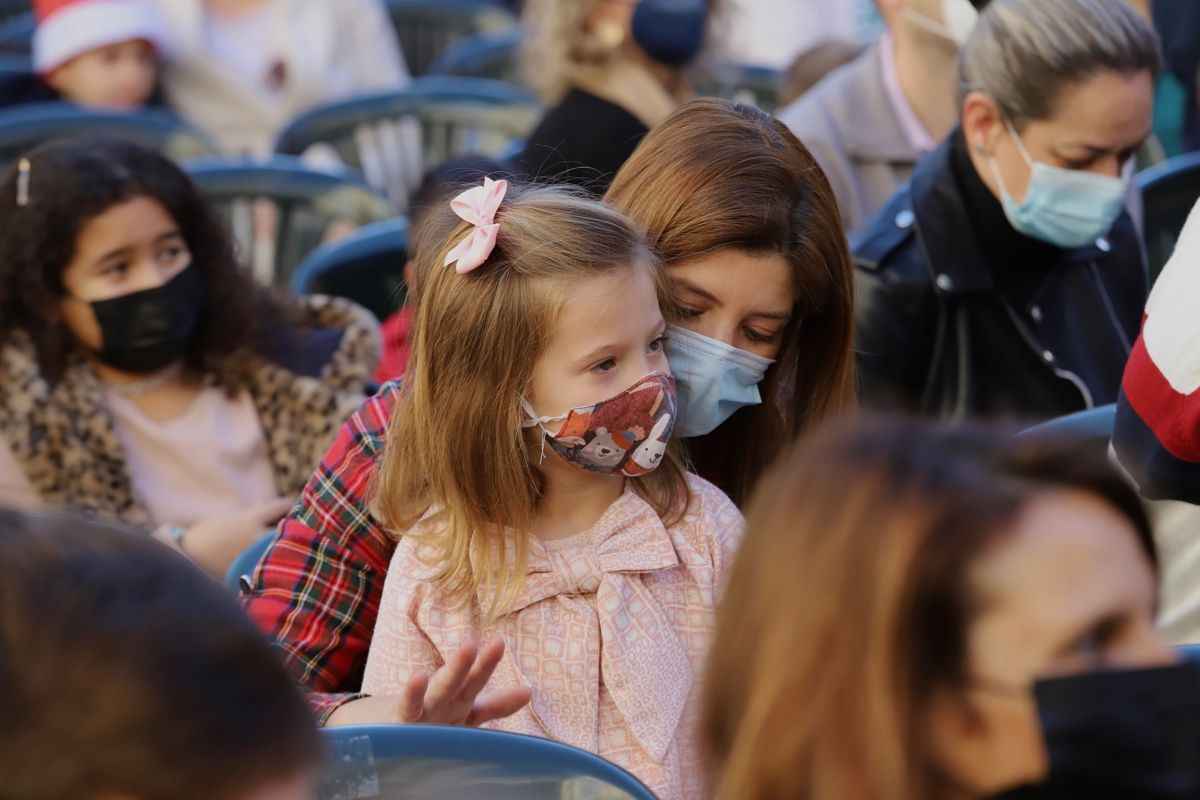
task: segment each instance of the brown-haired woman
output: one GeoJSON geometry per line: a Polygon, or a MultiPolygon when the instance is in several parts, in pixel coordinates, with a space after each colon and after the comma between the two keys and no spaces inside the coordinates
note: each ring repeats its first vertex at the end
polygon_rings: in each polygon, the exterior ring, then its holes
{"type": "Polygon", "coordinates": [[[680,319],[671,329],[668,346],[682,404],[680,436],[691,437],[691,455],[699,471],[741,504],[766,466],[774,460],[785,445],[814,424],[851,407],[855,401],[853,362],[853,269],[840,214],[828,182],[808,150],[781,122],[755,107],[724,100],[702,99],[684,105],[650,133],[618,174],[605,200],[648,231],[650,242],[667,267],[680,319]]]}
{"type": "Polygon", "coordinates": [[[1154,626],[1157,568],[1149,521],[1135,494],[1113,471],[1068,444],[1009,440],[993,434],[878,422],[825,431],[803,444],[764,481],[749,508],[747,535],[728,582],[708,671],[703,738],[722,776],[720,798],[828,800],[942,800],[998,796],[1074,798],[1192,798],[1200,785],[1200,677],[1193,667],[1172,666],[1173,654],[1154,626]]]}

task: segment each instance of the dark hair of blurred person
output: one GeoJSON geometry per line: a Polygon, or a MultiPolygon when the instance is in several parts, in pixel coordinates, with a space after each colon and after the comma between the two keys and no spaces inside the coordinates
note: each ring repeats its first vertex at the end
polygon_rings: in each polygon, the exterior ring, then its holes
{"type": "Polygon", "coordinates": [[[290,680],[272,648],[223,589],[177,553],[145,536],[83,520],[0,511],[0,715],[5,729],[0,741],[0,797],[24,800],[305,800],[312,796],[313,772],[321,757],[314,721],[301,693],[290,680]]]}

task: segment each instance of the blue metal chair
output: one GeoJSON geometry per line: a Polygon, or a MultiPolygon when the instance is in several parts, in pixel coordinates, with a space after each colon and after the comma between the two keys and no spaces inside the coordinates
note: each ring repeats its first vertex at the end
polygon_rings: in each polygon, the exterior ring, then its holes
{"type": "Polygon", "coordinates": [[[1086,457],[1103,459],[1107,458],[1116,412],[1116,404],[1110,404],[1057,418],[1037,425],[1018,434],[1018,438],[1033,437],[1068,437],[1081,440],[1086,443],[1084,453],[1086,457]]]}
{"type": "Polygon", "coordinates": [[[44,103],[16,107],[0,112],[0,166],[13,162],[29,150],[46,141],[86,134],[100,134],[130,140],[159,150],[169,157],[178,160],[217,153],[217,148],[205,135],[168,113],[150,110],[135,112],[108,112],[89,110],[67,103],[44,103]]]}
{"type": "Polygon", "coordinates": [[[271,530],[258,539],[248,548],[237,556],[227,571],[224,580],[225,585],[231,590],[239,594],[242,590],[242,578],[252,579],[252,574],[276,537],[276,530],[271,530]]]}
{"type": "Polygon", "coordinates": [[[725,62],[714,65],[709,75],[702,77],[697,88],[701,94],[713,95],[754,105],[773,113],[779,105],[779,91],[783,75],[778,70],[762,67],[743,65],[725,62]]]}
{"type": "Polygon", "coordinates": [[[524,80],[519,58],[519,51],[523,34],[519,27],[495,33],[484,33],[469,37],[454,44],[430,67],[429,74],[462,77],[477,77],[503,81],[515,84],[523,84],[524,80]]]}
{"type": "Polygon", "coordinates": [[[330,751],[329,768],[318,789],[318,800],[337,800],[354,797],[403,798],[407,800],[464,800],[481,797],[490,800],[560,800],[564,798],[604,798],[608,800],[655,800],[653,793],[628,772],[593,754],[550,740],[474,728],[409,725],[327,728],[321,731],[330,751]]]}
{"type": "Polygon", "coordinates": [[[331,147],[341,161],[361,170],[371,185],[381,189],[403,211],[410,195],[428,170],[454,157],[469,155],[499,156],[509,148],[513,140],[527,136],[541,116],[541,107],[533,95],[518,86],[483,79],[430,76],[418,79],[405,90],[355,98],[317,108],[299,117],[284,130],[275,145],[278,153],[298,155],[317,145],[331,147]]]}
{"type": "Polygon", "coordinates": [[[453,43],[478,33],[496,32],[517,26],[519,21],[511,12],[485,0],[387,0],[387,7],[411,73],[416,76],[426,74],[431,66],[453,43]]]}
{"type": "Polygon", "coordinates": [[[1144,235],[1150,262],[1151,275],[1156,278],[1172,255],[1179,235],[1188,216],[1200,196],[1200,153],[1194,152],[1175,157],[1139,173],[1137,182],[1142,194],[1144,210],[1144,235]]]}
{"type": "Polygon", "coordinates": [[[36,18],[26,2],[24,11],[15,10],[12,3],[5,3],[3,8],[0,8],[0,54],[29,56],[32,51],[32,43],[36,25],[36,18]]]}
{"type": "Polygon", "coordinates": [[[33,76],[33,68],[31,58],[25,55],[8,55],[0,53],[0,81],[20,76],[33,76]]]}
{"type": "Polygon", "coordinates": [[[344,240],[322,246],[308,257],[295,271],[291,281],[293,292],[298,295],[321,294],[348,298],[374,313],[380,320],[384,320],[403,305],[406,293],[403,271],[408,257],[408,221],[402,217],[366,226],[344,240]]]}
{"type": "Polygon", "coordinates": [[[1061,435],[1092,439],[1104,439],[1106,443],[1111,436],[1115,414],[1115,404],[1109,404],[1060,417],[1037,425],[1021,433],[1020,436],[1049,435],[1061,435]]]}
{"type": "Polygon", "coordinates": [[[310,168],[296,158],[277,156],[265,162],[233,157],[215,157],[190,161],[184,165],[195,183],[223,213],[256,276],[264,283],[286,286],[294,270],[308,254],[315,250],[341,226],[349,230],[393,217],[396,213],[389,203],[364,183],[360,175],[347,169],[321,170],[310,168]]]}

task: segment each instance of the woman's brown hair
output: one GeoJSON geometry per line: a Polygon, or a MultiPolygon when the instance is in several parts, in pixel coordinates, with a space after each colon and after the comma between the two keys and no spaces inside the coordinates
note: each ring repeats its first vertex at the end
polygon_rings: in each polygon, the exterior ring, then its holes
{"type": "MultiPolygon", "coordinates": [[[[529,395],[535,363],[545,350],[572,290],[587,279],[620,271],[649,270],[654,277],[660,304],[671,300],[659,264],[645,244],[644,235],[617,211],[563,188],[510,189],[495,219],[500,226],[496,248],[483,266],[464,276],[442,266],[446,253],[473,230],[446,205],[430,214],[418,237],[415,259],[420,278],[412,354],[406,375],[404,395],[392,418],[380,472],[371,494],[377,515],[394,533],[427,538],[439,550],[438,583],[456,600],[466,602],[486,586],[491,610],[520,590],[527,554],[526,535],[534,518],[543,491],[534,446],[521,426],[525,419],[520,401],[529,395]],[[430,525],[414,526],[430,511],[435,512],[430,525]]],[[[647,475],[627,480],[669,524],[686,512],[690,496],[682,461],[670,446],[662,465],[647,475]]]]}
{"type": "Polygon", "coordinates": [[[718,772],[721,800],[937,800],[946,794],[925,735],[925,715],[934,692],[966,686],[967,632],[983,603],[970,584],[971,565],[1011,531],[1019,512],[1040,494],[1061,490],[1085,492],[1103,500],[1128,521],[1151,565],[1157,562],[1148,518],[1135,492],[1105,463],[1069,441],[1012,440],[995,432],[960,430],[891,421],[870,421],[852,426],[835,426],[810,438],[768,474],[747,510],[747,533],[731,573],[720,609],[705,691],[703,740],[718,772]]]}
{"type": "Polygon", "coordinates": [[[853,346],[853,269],[847,239],[831,186],[809,151],[781,122],[757,108],[726,100],[700,99],[684,105],[648,135],[616,177],[605,200],[647,230],[650,243],[668,268],[727,249],[783,256],[794,269],[796,296],[793,317],[784,332],[780,351],[762,384],[763,405],[742,410],[691,450],[700,472],[722,474],[723,488],[740,506],[761,474],[789,442],[822,420],[855,405],[853,346]]]}
{"type": "Polygon", "coordinates": [[[0,510],[0,716],[4,729],[0,741],[0,797],[27,800],[58,800],[109,796],[156,800],[236,800],[276,782],[288,781],[319,766],[321,750],[314,719],[300,690],[293,684],[276,652],[226,591],[178,553],[142,535],[79,519],[21,515],[0,510]]]}

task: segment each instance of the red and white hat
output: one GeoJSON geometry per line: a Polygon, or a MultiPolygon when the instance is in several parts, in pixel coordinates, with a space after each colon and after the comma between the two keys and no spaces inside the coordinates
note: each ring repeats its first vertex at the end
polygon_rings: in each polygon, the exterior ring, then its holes
{"type": "Polygon", "coordinates": [[[166,51],[166,24],[158,7],[153,0],[35,0],[34,6],[37,22],[33,43],[34,69],[41,74],[46,74],[76,57],[92,50],[126,41],[147,40],[162,54],[166,51]]]}

